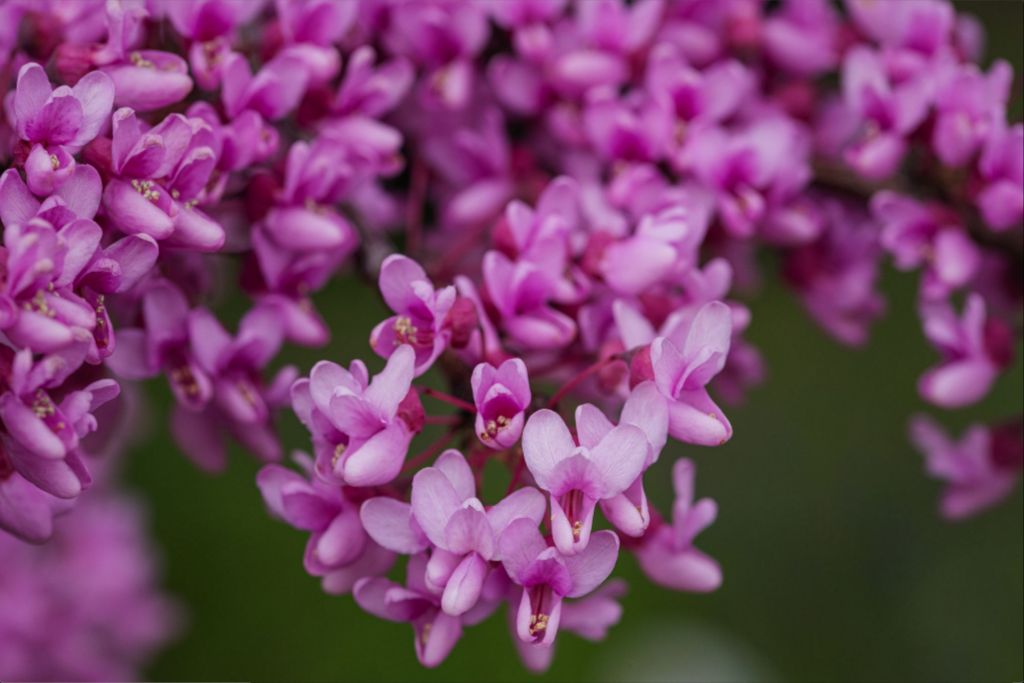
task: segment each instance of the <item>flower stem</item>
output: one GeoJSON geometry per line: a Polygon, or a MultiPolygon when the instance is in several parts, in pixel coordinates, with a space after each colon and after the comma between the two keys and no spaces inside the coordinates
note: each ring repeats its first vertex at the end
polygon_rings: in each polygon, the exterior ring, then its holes
{"type": "Polygon", "coordinates": [[[402,472],[412,471],[431,459],[439,453],[452,440],[458,430],[453,427],[445,432],[443,435],[430,444],[423,450],[406,462],[402,469],[402,472]]]}
{"type": "Polygon", "coordinates": [[[563,384],[549,400],[547,404],[547,408],[553,408],[558,405],[559,401],[580,384],[589,377],[616,360],[620,360],[619,354],[614,354],[603,359],[601,359],[589,366],[563,384]]]}
{"type": "Polygon", "coordinates": [[[441,416],[425,416],[425,424],[431,425],[456,426],[461,421],[459,417],[455,415],[445,415],[441,416]]]}
{"type": "Polygon", "coordinates": [[[451,395],[428,387],[421,388],[422,393],[435,399],[449,404],[460,409],[471,413],[475,413],[476,409],[474,405],[456,397],[451,395]]]}

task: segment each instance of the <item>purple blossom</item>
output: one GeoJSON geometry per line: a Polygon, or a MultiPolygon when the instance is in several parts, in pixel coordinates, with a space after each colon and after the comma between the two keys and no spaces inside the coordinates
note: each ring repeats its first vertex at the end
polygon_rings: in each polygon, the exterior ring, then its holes
{"type": "Polygon", "coordinates": [[[3,346],[2,393],[0,397],[0,448],[4,452],[7,465],[37,487],[50,495],[66,499],[76,498],[92,481],[79,451],[80,439],[96,429],[97,423],[91,412],[119,394],[119,386],[111,379],[98,380],[79,391],[69,392],[57,400],[50,392],[62,385],[65,379],[82,364],[87,346],[78,344],[61,353],[49,355],[35,362],[28,348],[15,353],[3,346]]]}
{"type": "Polygon", "coordinates": [[[210,127],[200,119],[173,114],[147,132],[131,109],[123,108],[114,113],[111,155],[112,172],[117,176],[108,182],[104,191],[103,204],[113,224],[126,233],[143,233],[171,245],[205,251],[216,251],[224,245],[225,235],[221,226],[195,207],[203,198],[202,193],[217,162],[216,139],[210,127]]]}
{"type": "Polygon", "coordinates": [[[381,267],[379,282],[380,290],[386,304],[397,314],[378,324],[371,333],[370,342],[375,351],[384,358],[388,358],[399,346],[408,345],[416,352],[416,376],[425,373],[448,344],[450,332],[444,328],[446,317],[455,301],[456,291],[454,285],[435,290],[424,270],[414,261],[402,255],[394,254],[385,259],[381,267]]]}
{"type": "Polygon", "coordinates": [[[410,388],[414,373],[415,352],[407,345],[402,345],[392,353],[383,371],[370,381],[366,367],[361,361],[354,361],[347,370],[329,361],[322,361],[315,365],[308,379],[300,379],[292,386],[292,403],[297,416],[312,433],[316,459],[316,470],[322,476],[354,486],[369,486],[388,483],[399,473],[413,435],[422,426],[414,423],[407,407],[410,401],[418,402],[410,388]]]}
{"type": "Polygon", "coordinates": [[[347,499],[340,488],[320,478],[316,473],[311,458],[299,452],[293,456],[304,474],[274,464],[263,466],[257,477],[257,483],[267,506],[273,514],[295,528],[311,533],[304,555],[304,566],[309,574],[320,577],[325,591],[334,594],[348,593],[361,578],[385,573],[393,563],[394,554],[377,545],[368,537],[361,524],[358,504],[347,499]]]}
{"type": "Polygon", "coordinates": [[[679,325],[669,336],[656,338],[650,345],[650,373],[657,387],[668,401],[669,433],[674,437],[688,443],[711,446],[723,443],[732,437],[732,425],[708,394],[706,386],[724,367],[729,351],[732,334],[732,314],[728,306],[720,302],[711,302],[702,306],[688,325],[679,325]]]}
{"type": "Polygon", "coordinates": [[[530,520],[521,518],[512,522],[501,536],[499,546],[503,564],[510,578],[523,587],[515,622],[517,636],[524,642],[550,646],[554,642],[561,620],[563,599],[581,597],[591,592],[605,580],[615,566],[619,548],[618,537],[611,531],[601,531],[594,533],[585,549],[575,555],[565,555],[556,548],[548,545],[530,520]]]}
{"type": "Polygon", "coordinates": [[[16,89],[12,97],[11,118],[19,136],[32,146],[25,163],[28,185],[33,193],[42,196],[51,194],[74,173],[76,165],[73,154],[99,134],[109,115],[114,97],[114,85],[108,77],[100,73],[87,74],[72,88],[63,86],[53,89],[42,67],[35,63],[27,63],[19,71],[16,89]]]}
{"type": "Polygon", "coordinates": [[[57,519],[54,542],[35,547],[0,533],[0,552],[4,559],[4,570],[0,576],[0,599],[5,607],[0,616],[0,630],[5,634],[0,645],[0,658],[6,675],[26,680],[130,680],[139,677],[146,663],[181,630],[181,607],[159,588],[158,568],[154,550],[143,532],[141,510],[134,500],[99,492],[82,501],[74,513],[57,519]],[[50,654],[39,657],[41,647],[50,654]]]}
{"type": "Polygon", "coordinates": [[[477,604],[489,571],[488,562],[501,559],[498,541],[505,529],[516,519],[527,519],[535,526],[540,523],[545,511],[544,497],[534,488],[521,488],[486,510],[476,495],[472,470],[458,451],[448,450],[440,456],[433,467],[426,468],[417,473],[412,484],[411,509],[415,520],[433,546],[424,579],[428,587],[441,594],[441,607],[445,613],[456,616],[466,613],[477,604]]]}
{"type": "Polygon", "coordinates": [[[650,579],[663,586],[676,590],[695,592],[707,592],[716,590],[722,583],[721,569],[716,561],[693,546],[693,538],[713,523],[717,514],[717,505],[712,499],[706,498],[694,501],[694,487],[695,465],[690,459],[677,460],[673,467],[673,482],[676,498],[673,504],[671,522],[660,523],[649,531],[636,551],[637,558],[641,567],[650,579]]]}
{"type": "MultiPolygon", "coordinates": [[[[661,451],[666,444],[669,419],[667,403],[653,382],[643,382],[634,388],[623,406],[619,423],[638,427],[646,436],[648,447],[642,471],[628,487],[617,495],[600,501],[600,507],[605,516],[618,530],[627,535],[637,537],[645,532],[650,522],[650,515],[647,498],[643,485],[643,472],[657,461],[661,451]]],[[[581,445],[593,448],[613,429],[613,425],[602,412],[589,403],[577,407],[577,425],[584,423],[588,425],[588,429],[578,431],[581,445]]]]}
{"type": "Polygon", "coordinates": [[[113,80],[115,94],[114,105],[121,107],[128,107],[140,112],[157,110],[181,101],[192,91],[193,83],[188,74],[188,65],[185,59],[170,52],[137,48],[144,32],[143,22],[149,13],[141,3],[116,2],[107,4],[106,9],[108,29],[108,42],[92,56],[92,62],[113,80]]]}
{"type": "Polygon", "coordinates": [[[957,216],[940,205],[924,204],[892,192],[884,191],[872,197],[871,208],[882,229],[880,243],[893,257],[897,267],[904,270],[925,267],[921,287],[923,296],[930,299],[943,298],[971,281],[980,265],[982,253],[959,224],[957,216]]]}
{"type": "Polygon", "coordinates": [[[504,572],[494,571],[484,589],[484,597],[472,611],[458,616],[452,616],[441,609],[441,598],[429,588],[425,580],[428,557],[423,553],[412,556],[407,566],[405,587],[384,578],[363,578],[356,583],[353,592],[357,604],[371,614],[390,621],[411,623],[415,633],[414,645],[417,657],[423,667],[436,667],[444,661],[462,634],[463,625],[471,625],[484,619],[496,609],[506,588],[504,572]]]}
{"type": "Polygon", "coordinates": [[[545,408],[530,416],[523,433],[523,457],[538,486],[551,495],[551,529],[555,544],[560,552],[567,555],[583,552],[589,545],[596,503],[619,496],[635,481],[650,458],[651,446],[645,433],[638,427],[624,423],[609,429],[606,418],[596,416],[597,411],[581,407],[576,414],[578,444],[558,414],[545,408]]]}
{"type": "Polygon", "coordinates": [[[572,319],[550,306],[555,287],[549,275],[538,266],[526,260],[511,261],[501,253],[492,251],[484,255],[483,264],[484,280],[489,297],[499,315],[502,327],[515,342],[527,349],[556,349],[570,343],[576,334],[576,326],[572,319]]]}
{"type": "Polygon", "coordinates": [[[976,424],[971,425],[958,440],[950,439],[936,422],[926,416],[918,415],[910,422],[910,438],[926,458],[926,469],[931,476],[946,482],[947,486],[942,496],[939,508],[944,518],[958,520],[972,516],[993,505],[1009,495],[1018,483],[1023,458],[1020,424],[1011,423],[1000,429],[992,429],[976,424]]]}
{"type": "Polygon", "coordinates": [[[935,122],[932,131],[931,145],[940,161],[950,167],[965,165],[998,129],[1002,123],[1013,75],[1012,69],[1006,62],[998,61],[992,65],[989,74],[982,74],[975,65],[963,65],[951,70],[937,90],[935,100],[935,122]]]}
{"type": "MultiPolygon", "coordinates": [[[[619,601],[626,591],[626,584],[622,581],[609,581],[588,595],[579,599],[563,601],[559,623],[559,630],[571,632],[590,641],[599,641],[605,638],[609,629],[618,623],[622,616],[623,608],[619,601]]],[[[531,671],[542,673],[549,668],[556,649],[555,644],[528,643],[515,636],[514,640],[522,660],[531,671]]],[[[514,630],[516,617],[510,608],[509,613],[511,625],[514,630]]],[[[522,597],[516,596],[514,600],[510,600],[510,604],[520,601],[522,597]]]]}
{"type": "Polygon", "coordinates": [[[1012,126],[1000,125],[990,135],[982,151],[978,166],[982,187],[976,200],[986,222],[996,231],[1004,231],[1019,223],[1024,216],[1024,125],[1018,123],[1012,126]]]}
{"type": "Polygon", "coordinates": [[[513,358],[505,361],[497,368],[485,362],[476,366],[471,377],[471,383],[475,406],[477,411],[474,424],[476,433],[481,443],[499,451],[511,447],[518,441],[523,429],[525,413],[531,402],[531,393],[526,365],[521,359],[513,358]]]}
{"type": "Polygon", "coordinates": [[[944,301],[922,305],[922,316],[925,335],[944,357],[940,364],[928,370],[919,378],[918,389],[922,397],[935,405],[946,408],[964,407],[981,400],[988,392],[1001,370],[1009,365],[1013,357],[1013,349],[1009,330],[1001,320],[987,315],[985,302],[978,294],[970,294],[959,317],[950,304],[944,301]]]}

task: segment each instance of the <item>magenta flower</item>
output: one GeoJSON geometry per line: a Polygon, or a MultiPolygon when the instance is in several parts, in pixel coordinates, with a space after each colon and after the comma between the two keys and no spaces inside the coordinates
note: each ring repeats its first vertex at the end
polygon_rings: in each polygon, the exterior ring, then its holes
{"type": "Polygon", "coordinates": [[[223,58],[221,98],[227,115],[233,118],[245,110],[253,110],[269,121],[275,121],[284,117],[296,107],[306,90],[308,79],[306,64],[299,56],[283,53],[264,65],[257,73],[253,74],[244,54],[230,53],[223,58]]]}
{"type": "Polygon", "coordinates": [[[636,551],[637,558],[642,569],[652,581],[674,590],[694,592],[708,592],[716,590],[722,583],[721,569],[716,561],[692,545],[695,537],[714,522],[717,512],[717,505],[712,499],[706,498],[694,502],[694,486],[695,466],[691,460],[683,458],[677,461],[673,467],[673,480],[676,496],[673,506],[671,523],[662,523],[650,530],[636,551]]]}
{"type": "Polygon", "coordinates": [[[1000,372],[1012,362],[1013,350],[1010,331],[1000,319],[986,316],[986,304],[980,295],[971,293],[967,298],[962,314],[958,317],[950,304],[946,301],[922,305],[923,326],[926,337],[944,356],[941,364],[928,370],[919,378],[918,389],[922,397],[935,405],[946,408],[955,408],[970,405],[982,399],[988,392],[1000,372]]]}
{"type": "Polygon", "coordinates": [[[561,620],[563,599],[582,597],[597,588],[609,575],[617,561],[619,541],[614,532],[606,530],[595,533],[586,548],[574,555],[564,555],[555,547],[549,546],[529,519],[518,519],[510,523],[498,542],[504,568],[512,580],[523,587],[515,622],[517,636],[524,642],[550,646],[554,642],[561,620]]]}
{"type": "Polygon", "coordinates": [[[982,74],[976,65],[968,64],[952,68],[937,91],[935,105],[935,121],[931,138],[931,145],[942,164],[952,167],[965,165],[1002,125],[1013,76],[1012,66],[1003,61],[996,61],[988,74],[982,74]]]}
{"type": "MultiPolygon", "coordinates": [[[[590,641],[601,641],[606,637],[609,629],[620,621],[624,609],[618,600],[626,593],[626,583],[620,580],[614,580],[606,583],[593,592],[579,599],[563,601],[559,623],[559,630],[571,632],[590,641]]],[[[542,673],[548,669],[555,653],[555,644],[546,645],[542,643],[525,642],[519,638],[514,638],[516,646],[524,665],[533,672],[542,673]]],[[[509,615],[512,628],[515,629],[516,616],[510,608],[509,615]]],[[[517,595],[513,600],[520,601],[521,597],[517,595]]]]}
{"type": "Polygon", "coordinates": [[[446,317],[455,301],[456,293],[454,286],[448,286],[436,291],[424,271],[414,260],[399,254],[393,254],[384,260],[380,270],[379,287],[385,302],[397,314],[378,324],[371,333],[370,342],[375,351],[384,358],[388,358],[399,346],[408,345],[415,351],[416,357],[415,375],[419,376],[428,370],[448,344],[450,333],[444,327],[446,317]]]}
{"type": "Polygon", "coordinates": [[[424,552],[410,558],[406,571],[406,585],[402,586],[384,578],[363,578],[356,583],[353,592],[356,603],[367,612],[389,621],[411,623],[415,632],[414,646],[418,660],[424,666],[433,668],[442,663],[462,635],[463,625],[471,625],[485,619],[500,603],[506,580],[501,572],[492,572],[485,598],[478,603],[476,608],[461,616],[452,616],[441,609],[439,596],[429,588],[425,581],[427,557],[424,552]]]}
{"type": "Polygon", "coordinates": [[[766,52],[773,61],[791,73],[804,76],[813,76],[834,68],[838,61],[839,23],[836,11],[827,0],[788,0],[764,22],[763,39],[766,52]]]}
{"type": "Polygon", "coordinates": [[[1012,126],[1001,125],[989,136],[979,161],[978,170],[984,185],[976,199],[979,208],[986,222],[996,231],[1004,231],[1019,223],[1024,216],[1024,125],[1019,123],[1012,126]]]}
{"type": "Polygon", "coordinates": [[[107,182],[103,197],[104,208],[116,227],[128,234],[143,233],[171,245],[204,251],[216,251],[224,245],[225,235],[223,228],[203,212],[195,208],[217,163],[216,139],[211,128],[203,120],[174,114],[146,132],[132,110],[124,108],[114,113],[111,158],[112,171],[117,177],[107,182]]]}
{"type": "Polygon", "coordinates": [[[42,218],[34,218],[24,224],[8,223],[4,229],[4,247],[0,252],[0,263],[5,276],[0,287],[0,327],[9,339],[17,345],[41,353],[55,352],[89,336],[97,323],[94,306],[73,291],[74,281],[94,256],[103,232],[93,221],[86,219],[73,220],[58,231],[42,218]]]}
{"type": "MultiPolygon", "coordinates": [[[[607,519],[621,532],[630,536],[639,537],[645,532],[650,522],[649,508],[643,485],[643,472],[658,460],[661,451],[666,445],[669,420],[667,402],[653,382],[643,382],[635,387],[624,404],[620,418],[620,424],[631,425],[640,429],[646,437],[648,446],[647,455],[641,472],[631,484],[619,494],[600,501],[601,509],[607,519]]],[[[613,425],[602,412],[591,404],[582,404],[576,410],[576,423],[589,425],[578,433],[581,445],[593,448],[613,429],[613,425]]]]}
{"type": "Polygon", "coordinates": [[[603,278],[612,289],[621,294],[639,294],[677,274],[683,273],[697,265],[698,250],[706,234],[707,223],[695,216],[686,208],[680,206],[666,209],[654,214],[645,214],[640,221],[633,236],[609,244],[603,251],[599,266],[603,278]],[[637,263],[645,263],[645,268],[636,268],[637,263]]]}
{"type": "Polygon", "coordinates": [[[645,433],[634,425],[622,424],[607,430],[607,419],[595,417],[596,410],[581,409],[577,411],[578,446],[559,414],[545,408],[530,416],[523,433],[523,457],[538,486],[551,494],[551,531],[556,546],[561,553],[568,555],[579,553],[586,549],[590,540],[595,506],[600,501],[613,498],[621,494],[636,480],[649,458],[650,445],[645,433]]]}
{"type": "Polygon", "coordinates": [[[693,172],[696,177],[715,193],[717,200],[717,214],[732,236],[741,238],[753,235],[771,207],[798,194],[810,179],[811,173],[807,163],[808,143],[806,132],[787,117],[768,116],[735,133],[717,127],[704,129],[689,142],[680,157],[680,164],[693,172]]]}
{"type": "Polygon", "coordinates": [[[128,379],[148,379],[164,371],[177,402],[195,412],[205,408],[213,396],[212,379],[199,363],[196,354],[189,341],[189,304],[181,290],[168,281],[158,280],[147,287],[141,299],[141,317],[144,324],[142,328],[121,328],[118,332],[118,346],[106,362],[115,373],[128,379]]]}
{"type": "Polygon", "coordinates": [[[0,554],[4,559],[4,569],[0,578],[0,630],[5,634],[0,643],[0,657],[5,675],[23,680],[136,680],[156,653],[182,629],[181,607],[160,589],[156,550],[145,535],[144,515],[136,501],[99,490],[80,502],[73,514],[62,516],[56,523],[55,539],[43,546],[34,546],[0,533],[0,554]],[[40,649],[51,654],[41,658],[40,649]]]}
{"type": "Polygon", "coordinates": [[[525,348],[543,350],[564,347],[572,341],[576,333],[576,326],[572,319],[549,306],[555,287],[550,276],[539,267],[528,261],[522,260],[513,262],[499,252],[492,251],[485,254],[483,261],[484,280],[489,297],[499,315],[500,324],[512,339],[525,348]]]}
{"type": "Polygon", "coordinates": [[[143,33],[142,22],[149,15],[143,4],[119,2],[107,4],[106,9],[108,28],[108,42],[92,56],[92,64],[98,67],[113,80],[115,95],[114,104],[120,107],[128,107],[140,112],[157,110],[181,101],[192,91],[193,83],[188,74],[188,65],[184,58],[170,52],[136,48],[143,33]]]}
{"type": "Polygon", "coordinates": [[[893,255],[897,267],[904,270],[925,267],[921,284],[922,294],[929,299],[945,298],[954,290],[967,284],[974,276],[981,262],[981,252],[960,224],[958,217],[940,204],[925,204],[889,191],[876,193],[871,202],[872,212],[881,225],[880,244],[893,255]]]}
{"type": "Polygon", "coordinates": [[[336,202],[352,181],[350,165],[338,163],[338,159],[347,155],[343,145],[325,138],[318,138],[311,144],[296,142],[289,148],[285,170],[284,184],[266,216],[265,223],[267,235],[280,248],[303,252],[332,250],[344,257],[354,250],[358,242],[355,231],[348,221],[330,206],[336,202]]]}
{"type": "Polygon", "coordinates": [[[428,587],[441,594],[442,611],[455,616],[464,614],[477,604],[489,571],[489,561],[502,559],[498,550],[498,540],[511,522],[524,517],[536,527],[546,512],[544,498],[537,490],[529,487],[518,489],[487,510],[476,496],[472,470],[458,451],[448,450],[439,457],[434,466],[423,469],[414,477],[411,498],[411,509],[417,524],[435,547],[426,568],[425,581],[428,587]]]}
{"type": "Polygon", "coordinates": [[[289,403],[289,390],[298,373],[294,366],[283,366],[266,384],[263,379],[264,369],[280,347],[282,336],[276,308],[272,306],[255,306],[242,318],[237,335],[232,337],[209,311],[200,307],[189,313],[187,322],[190,353],[203,376],[209,381],[212,403],[200,413],[180,403],[171,420],[172,433],[183,450],[204,469],[219,471],[225,466],[227,456],[223,435],[230,434],[263,461],[275,461],[281,458],[281,448],[272,420],[272,411],[289,403]]]}
{"type": "Polygon", "coordinates": [[[324,590],[333,594],[347,593],[363,577],[381,574],[387,571],[393,563],[394,555],[376,544],[368,538],[361,525],[358,505],[345,497],[340,488],[319,478],[314,470],[312,461],[306,454],[298,453],[293,457],[306,476],[275,464],[264,466],[257,476],[257,484],[267,506],[274,515],[296,528],[311,533],[304,555],[304,566],[310,575],[321,577],[324,590]]]}
{"type": "Polygon", "coordinates": [[[98,380],[82,390],[69,392],[56,402],[49,392],[59,386],[82,364],[87,346],[79,344],[33,362],[32,354],[27,348],[15,353],[3,346],[0,404],[0,445],[10,466],[30,482],[50,495],[67,499],[77,497],[92,481],[80,455],[79,440],[97,427],[91,411],[117,396],[120,387],[112,380],[98,380]]]}
{"type": "Polygon", "coordinates": [[[114,85],[108,77],[100,73],[88,73],[72,88],[63,85],[53,90],[42,67],[34,62],[21,67],[13,100],[13,123],[19,136],[30,143],[31,147],[25,166],[29,188],[36,194],[42,196],[51,194],[74,173],[76,164],[72,155],[98,135],[110,114],[114,93],[114,85]]]}
{"type": "Polygon", "coordinates": [[[895,172],[905,153],[907,144],[906,138],[925,119],[932,97],[931,86],[924,78],[897,80],[890,72],[884,56],[863,46],[858,46],[849,51],[844,58],[842,73],[843,92],[846,104],[857,118],[859,128],[852,144],[845,152],[845,160],[863,176],[875,180],[883,179],[895,172]]]}
{"type": "Polygon", "coordinates": [[[414,73],[410,63],[402,59],[396,59],[374,65],[378,58],[372,47],[365,45],[356,49],[350,56],[337,93],[331,105],[332,113],[339,116],[358,115],[370,117],[378,117],[394,109],[408,91],[413,81],[414,73]]]}
{"type": "Polygon", "coordinates": [[[517,442],[522,432],[526,411],[531,401],[531,393],[526,365],[521,359],[513,358],[504,362],[497,368],[488,363],[481,363],[475,367],[471,379],[472,391],[477,412],[474,423],[477,436],[484,445],[497,450],[509,448],[517,442]]]}
{"type": "Polygon", "coordinates": [[[372,486],[389,482],[399,473],[413,435],[422,427],[410,415],[408,408],[410,401],[419,403],[414,391],[409,395],[414,372],[415,352],[407,345],[403,345],[392,353],[383,371],[370,382],[366,366],[360,361],[354,361],[348,370],[326,360],[314,366],[309,379],[300,379],[292,387],[293,406],[297,416],[312,433],[316,457],[316,471],[326,478],[342,481],[351,486],[372,486]]]}
{"type": "Polygon", "coordinates": [[[48,493],[39,488],[15,470],[9,458],[3,450],[2,440],[0,440],[0,529],[7,532],[17,538],[30,543],[42,543],[50,539],[53,533],[55,518],[73,507],[76,500],[59,498],[48,493]]]}
{"type": "Polygon", "coordinates": [[[726,416],[707,394],[707,384],[723,369],[729,352],[732,334],[732,313],[727,305],[716,301],[704,305],[688,324],[679,324],[668,336],[655,339],[650,347],[651,377],[668,401],[669,421],[669,433],[674,437],[688,443],[711,446],[722,444],[732,436],[732,428],[726,416]]]}
{"type": "Polygon", "coordinates": [[[910,422],[910,437],[926,459],[926,469],[930,475],[948,483],[939,505],[942,516],[951,520],[959,520],[975,515],[1010,495],[1019,480],[1024,451],[1021,436],[1021,425],[1011,423],[1000,429],[993,429],[977,424],[970,426],[959,440],[950,439],[934,421],[924,415],[918,415],[910,422]]]}

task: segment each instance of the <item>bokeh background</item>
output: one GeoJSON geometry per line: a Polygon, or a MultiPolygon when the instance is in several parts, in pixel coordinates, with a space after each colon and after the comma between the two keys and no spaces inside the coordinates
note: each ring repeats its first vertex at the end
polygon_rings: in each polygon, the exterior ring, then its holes
{"type": "MultiPolygon", "coordinates": [[[[468,631],[444,665],[434,671],[421,668],[414,657],[411,628],[364,615],[349,597],[328,597],[300,565],[305,536],[268,517],[253,481],[259,464],[236,448],[226,473],[213,478],[200,472],[178,452],[162,419],[170,405],[164,384],[146,385],[151,404],[147,437],[127,458],[125,483],[149,504],[151,530],[162,549],[166,585],[187,607],[187,629],[145,673],[149,680],[452,681],[572,680],[605,681],[681,680],[1020,681],[1024,676],[1024,503],[1020,488],[1005,504],[975,519],[951,525],[934,514],[940,485],[924,476],[921,459],[905,438],[909,415],[930,409],[915,394],[916,377],[936,358],[923,340],[914,311],[915,276],[886,271],[882,281],[890,310],[865,349],[849,350],[826,338],[772,275],[773,263],[765,261],[766,287],[749,301],[755,317],[748,337],[762,350],[770,370],[766,384],[752,392],[745,405],[728,410],[736,436],[721,449],[671,446],[649,478],[649,493],[660,507],[672,499],[668,477],[670,462],[682,454],[698,462],[697,493],[719,501],[720,519],[698,539],[701,547],[722,562],[725,585],[711,596],[671,593],[648,584],[630,556],[623,555],[616,572],[630,583],[623,620],[599,645],[561,634],[553,668],[540,679],[524,671],[515,653],[504,612],[468,631]]],[[[386,314],[374,290],[352,277],[335,282],[316,298],[336,335],[330,348],[313,352],[293,350],[285,357],[306,372],[319,357],[345,362],[360,356],[375,370],[382,365],[367,345],[368,330],[386,314]]],[[[990,31],[989,57],[1009,58],[1020,75],[1024,5],[1014,2],[958,2],[981,18],[990,31]]],[[[958,430],[973,419],[1013,416],[1021,411],[1024,349],[1018,348],[1016,365],[980,406],[941,418],[958,430]]],[[[294,420],[285,422],[285,447],[306,448],[308,437],[294,420]]],[[[228,316],[238,306],[229,296],[222,305],[228,316]]],[[[1020,117],[1019,78],[1015,116],[1020,117]]]]}

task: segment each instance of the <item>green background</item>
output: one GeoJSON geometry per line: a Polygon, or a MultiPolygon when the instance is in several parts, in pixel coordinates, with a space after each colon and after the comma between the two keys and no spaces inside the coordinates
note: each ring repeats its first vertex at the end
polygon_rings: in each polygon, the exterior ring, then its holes
{"type": "MultiPolygon", "coordinates": [[[[865,349],[850,350],[824,337],[788,292],[768,277],[765,289],[750,302],[755,318],[748,337],[763,351],[770,374],[744,406],[727,409],[736,437],[719,449],[672,445],[648,480],[650,494],[660,507],[671,499],[667,473],[674,458],[684,454],[698,463],[697,493],[718,500],[720,517],[697,544],[721,562],[726,579],[714,595],[677,594],[651,586],[641,575],[632,557],[624,554],[615,572],[630,583],[623,619],[599,645],[562,633],[553,667],[542,680],[685,680],[1018,681],[1024,678],[1024,530],[1020,487],[1004,505],[967,522],[948,524],[934,514],[940,485],[923,474],[921,458],[905,439],[908,415],[927,409],[914,391],[918,375],[936,359],[922,338],[914,309],[915,276],[886,271],[882,281],[890,309],[865,349]]],[[[254,483],[257,462],[235,449],[227,472],[214,478],[198,471],[175,448],[162,417],[170,406],[165,385],[152,383],[151,438],[132,449],[124,478],[149,503],[151,528],[163,552],[165,584],[187,606],[187,630],[144,673],[151,680],[467,680],[520,680],[534,678],[520,666],[503,612],[469,630],[440,669],[424,670],[414,657],[411,628],[364,615],[348,597],[328,597],[300,565],[306,535],[268,517],[254,483]]],[[[289,349],[285,357],[305,371],[320,357],[345,362],[358,356],[378,368],[365,336],[385,314],[373,290],[348,277],[335,282],[316,298],[336,335],[330,348],[313,352],[289,349]]],[[[970,421],[1019,414],[1024,376],[1018,347],[1016,364],[981,405],[940,418],[957,430],[970,421]]],[[[971,3],[992,31],[993,53],[1011,59],[1020,74],[1021,4],[971,3]]],[[[308,448],[308,437],[292,419],[285,424],[285,448],[308,448]]]]}

